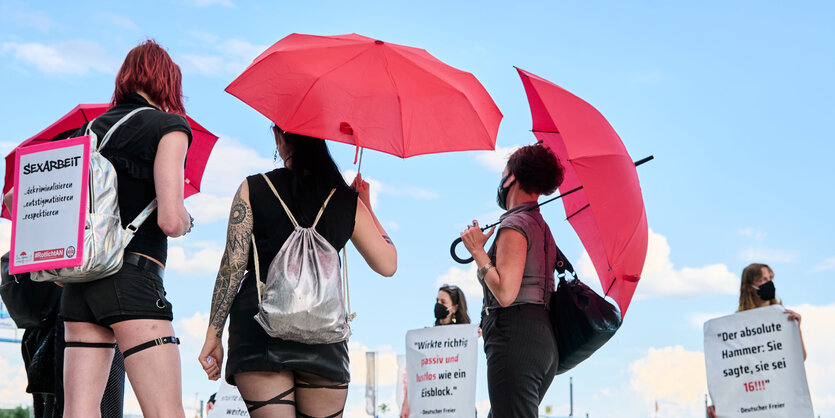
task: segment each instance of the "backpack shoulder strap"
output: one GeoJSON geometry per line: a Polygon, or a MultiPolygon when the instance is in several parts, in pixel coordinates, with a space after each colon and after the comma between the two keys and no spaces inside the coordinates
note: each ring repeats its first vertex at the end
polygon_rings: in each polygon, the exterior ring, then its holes
{"type": "Polygon", "coordinates": [[[286,213],[289,218],[294,226],[295,227],[299,227],[298,223],[289,209],[281,198],[277,191],[267,176],[262,172],[261,175],[267,183],[270,188],[274,194],[278,199],[286,213]]]}
{"type": "Polygon", "coordinates": [[[317,215],[311,228],[315,228],[325,209],[330,199],[333,195],[335,192],[336,188],[333,188],[330,192],[328,196],[319,211],[317,215]]]}
{"type": "MultiPolygon", "coordinates": [[[[137,113],[141,111],[154,109],[150,107],[141,107],[133,110],[124,116],[112,126],[106,133],[100,144],[95,148],[97,152],[102,150],[113,134],[120,126],[137,113]]],[[[91,131],[92,124],[92,120],[88,126],[88,132],[91,131]]]]}
{"type": "Polygon", "coordinates": [[[150,215],[157,207],[158,203],[157,198],[154,198],[146,207],[143,211],[139,213],[136,217],[129,225],[125,227],[126,232],[127,232],[132,236],[139,228],[150,215]]]}

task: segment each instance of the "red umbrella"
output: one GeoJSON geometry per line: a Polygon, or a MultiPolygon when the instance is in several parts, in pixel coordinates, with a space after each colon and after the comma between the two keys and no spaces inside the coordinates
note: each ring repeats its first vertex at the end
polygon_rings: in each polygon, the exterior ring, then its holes
{"type": "Polygon", "coordinates": [[[404,158],[416,155],[452,151],[494,149],[498,128],[502,115],[488,93],[473,75],[444,64],[424,50],[385,42],[355,34],[331,36],[292,34],[274,44],[254,60],[246,70],[227,87],[226,91],[242,100],[288,132],[332,140],[388,153],[404,158]]]}
{"type": "MultiPolygon", "coordinates": [[[[188,116],[185,116],[192,130],[192,143],[187,153],[187,160],[185,170],[184,196],[188,197],[199,192],[203,173],[211,151],[218,137],[204,128],[188,116]]],[[[51,141],[56,136],[66,131],[80,128],[87,122],[99,116],[110,108],[111,104],[80,104],[44,130],[21,143],[16,149],[51,141]]],[[[3,190],[4,194],[10,190],[13,186],[15,163],[15,149],[6,156],[6,169],[3,190]]],[[[12,214],[4,207],[2,217],[10,219],[12,214]]]]}
{"type": "Polygon", "coordinates": [[[625,315],[640,277],[646,256],[648,239],[648,225],[640,186],[635,166],[618,135],[603,116],[591,105],[569,92],[547,80],[517,68],[527,94],[532,114],[534,136],[554,152],[565,169],[565,178],[560,188],[567,218],[577,233],[590,257],[606,294],[614,299],[625,315]]]}

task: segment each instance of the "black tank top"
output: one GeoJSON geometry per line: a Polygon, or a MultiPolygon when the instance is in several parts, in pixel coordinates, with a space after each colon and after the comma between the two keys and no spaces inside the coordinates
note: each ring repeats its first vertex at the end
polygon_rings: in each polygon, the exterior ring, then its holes
{"type": "MultiPolygon", "coordinates": [[[[250,204],[253,214],[253,230],[258,254],[261,280],[265,282],[270,263],[295,228],[261,174],[247,177],[250,204]]],[[[356,191],[344,185],[338,185],[316,227],[316,231],[336,249],[341,250],[350,238],[354,229],[358,195],[356,191]]],[[[328,195],[331,189],[314,191],[302,181],[302,186],[307,193],[303,193],[298,197],[294,197],[292,193],[295,176],[293,172],[285,168],[281,168],[265,173],[301,227],[310,227],[328,195]]],[[[247,270],[254,272],[254,251],[250,251],[247,270]]]]}

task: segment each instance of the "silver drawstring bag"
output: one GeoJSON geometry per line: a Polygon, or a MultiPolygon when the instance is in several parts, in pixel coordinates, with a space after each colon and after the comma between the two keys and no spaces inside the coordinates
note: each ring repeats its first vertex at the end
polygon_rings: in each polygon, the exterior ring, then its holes
{"type": "Polygon", "coordinates": [[[85,134],[91,136],[91,145],[90,166],[87,205],[83,244],[83,260],[81,266],[35,271],[31,272],[31,280],[36,282],[55,281],[66,283],[76,283],[87,282],[107,277],[119,271],[122,267],[124,251],[139,227],[157,207],[156,198],[126,227],[122,229],[118,200],[117,174],[112,164],[100,153],[115,131],[124,123],[138,112],[153,109],[149,107],[142,107],[133,110],[122,118],[109,129],[100,143],[92,129],[93,121],[88,124],[85,134]]]}
{"type": "Polygon", "coordinates": [[[268,178],[262,175],[281,204],[295,228],[271,262],[265,285],[261,285],[257,250],[253,234],[252,239],[259,299],[259,311],[254,318],[270,336],[310,344],[324,344],[345,341],[351,334],[345,307],[338,251],[314,229],[336,189],[331,191],[318,213],[312,226],[306,228],[300,226],[268,178]]]}

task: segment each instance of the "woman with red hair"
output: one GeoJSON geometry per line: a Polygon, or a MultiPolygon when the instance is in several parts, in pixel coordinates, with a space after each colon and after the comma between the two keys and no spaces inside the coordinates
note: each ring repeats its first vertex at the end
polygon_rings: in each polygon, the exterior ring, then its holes
{"type": "MultiPolygon", "coordinates": [[[[184,163],[191,136],[182,101],[181,72],[165,50],[154,41],[149,40],[130,50],[116,78],[112,108],[88,124],[99,138],[126,115],[135,112],[117,128],[100,153],[115,166],[118,183],[118,200],[123,228],[127,225],[156,198],[158,207],[138,229],[125,251],[124,265],[116,274],[96,281],[66,284],[62,296],[60,312],[65,322],[66,342],[64,376],[65,400],[64,417],[100,417],[100,405],[115,347],[123,352],[126,371],[145,417],[183,417],[179,352],[172,324],[172,306],[166,298],[162,279],[167,256],[167,237],[183,236],[191,229],[192,221],[183,204],[184,163]]],[[[83,135],[86,124],[74,136],[83,135]]]]}

